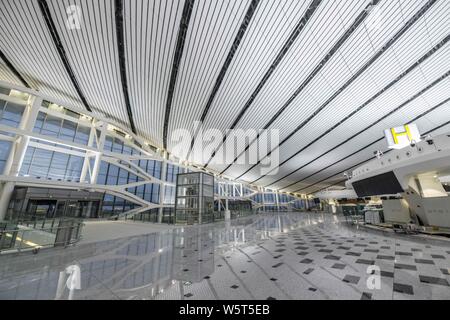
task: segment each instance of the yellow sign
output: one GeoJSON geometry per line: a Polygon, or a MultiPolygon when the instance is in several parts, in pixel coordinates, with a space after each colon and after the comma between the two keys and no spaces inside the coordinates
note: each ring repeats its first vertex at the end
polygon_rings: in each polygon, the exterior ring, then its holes
{"type": "Polygon", "coordinates": [[[389,148],[400,149],[410,145],[413,141],[416,143],[420,141],[420,134],[418,128],[413,122],[412,124],[408,124],[398,127],[396,127],[385,130],[385,134],[388,144],[389,148]]]}

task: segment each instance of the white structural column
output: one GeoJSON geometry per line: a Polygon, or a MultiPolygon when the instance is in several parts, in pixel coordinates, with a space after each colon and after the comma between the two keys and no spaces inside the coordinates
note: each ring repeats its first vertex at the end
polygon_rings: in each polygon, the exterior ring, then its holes
{"type": "Polygon", "coordinates": [[[280,211],[279,202],[279,196],[278,192],[279,191],[275,192],[275,202],[277,209],[278,213],[280,211]]]}
{"type": "Polygon", "coordinates": [[[102,122],[97,126],[94,126],[93,130],[95,134],[94,137],[95,138],[97,134],[96,132],[97,128],[100,132],[100,136],[98,137],[97,146],[98,151],[95,155],[95,159],[91,174],[91,184],[96,184],[101,163],[101,160],[104,148],[106,133],[106,124],[102,122]]]}
{"type": "MultiPolygon", "coordinates": [[[[161,207],[159,208],[158,215],[158,223],[162,223],[163,213],[164,207],[163,207],[165,196],[165,184],[160,184],[159,200],[159,204],[161,207]]],[[[166,180],[167,167],[166,154],[164,154],[163,157],[164,160],[161,163],[162,168],[161,169],[161,180],[164,181],[166,180]]]]}
{"type": "MultiPolygon", "coordinates": [[[[17,135],[14,142],[13,142],[4,168],[3,175],[18,176],[22,164],[30,139],[29,135],[23,134],[25,135],[17,135]]],[[[33,130],[40,107],[42,103],[43,98],[31,96],[24,110],[21,121],[19,125],[19,129],[29,132],[33,130]]],[[[0,192],[0,221],[4,220],[6,216],[9,204],[14,188],[14,182],[4,182],[0,192]]]]}

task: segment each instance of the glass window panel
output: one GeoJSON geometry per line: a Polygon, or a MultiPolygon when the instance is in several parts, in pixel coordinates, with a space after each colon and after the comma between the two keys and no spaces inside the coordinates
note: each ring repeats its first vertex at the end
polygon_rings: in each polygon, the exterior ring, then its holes
{"type": "Polygon", "coordinates": [[[43,126],[45,120],[46,114],[42,112],[39,112],[37,117],[33,131],[36,132],[40,133],[43,126]]]}
{"type": "Polygon", "coordinates": [[[82,125],[78,125],[78,126],[75,137],[75,142],[83,145],[87,145],[89,140],[90,130],[90,128],[82,125]]]}
{"type": "Polygon", "coordinates": [[[2,124],[14,127],[18,127],[24,110],[25,106],[16,104],[14,103],[8,102],[2,114],[2,118],[0,122],[2,124]]]}
{"type": "Polygon", "coordinates": [[[77,119],[79,119],[80,116],[81,115],[68,109],[65,109],[65,114],[69,116],[73,117],[77,119]]]}
{"type": "Polygon", "coordinates": [[[111,151],[118,153],[122,153],[123,148],[123,144],[122,141],[116,138],[114,139],[113,150],[111,151]]]}
{"type": "Polygon", "coordinates": [[[76,133],[77,124],[71,121],[65,120],[64,119],[62,126],[59,136],[62,139],[68,141],[74,141],[75,131],[76,133]]]}
{"type": "Polygon", "coordinates": [[[108,136],[105,137],[104,148],[105,150],[110,151],[112,150],[113,142],[113,141],[112,137],[108,136]]]}
{"type": "Polygon", "coordinates": [[[97,178],[97,184],[101,184],[102,185],[106,184],[106,175],[104,174],[99,174],[97,178]]]}
{"type": "Polygon", "coordinates": [[[42,134],[57,137],[59,133],[62,121],[62,119],[49,115],[47,115],[43,127],[41,131],[42,134]]]}
{"type": "Polygon", "coordinates": [[[8,141],[0,141],[0,160],[6,160],[8,157],[11,147],[12,142],[8,141]]]}

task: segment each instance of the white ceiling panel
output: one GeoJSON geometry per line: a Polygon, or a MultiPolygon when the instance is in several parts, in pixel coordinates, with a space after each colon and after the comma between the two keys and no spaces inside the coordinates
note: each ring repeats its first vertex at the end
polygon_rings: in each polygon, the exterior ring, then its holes
{"type": "MultiPolygon", "coordinates": [[[[152,144],[170,152],[180,146],[169,139],[175,130],[184,128],[195,134],[194,123],[204,117],[203,130],[216,129],[224,132],[231,127],[242,130],[267,128],[279,130],[281,145],[276,148],[282,165],[268,174],[267,165],[249,163],[249,152],[243,152],[249,143],[244,133],[238,135],[236,145],[221,146],[211,162],[207,148],[195,156],[197,163],[230,177],[267,187],[292,191],[311,192],[342,180],[341,172],[373,156],[374,149],[385,148],[382,130],[416,119],[421,132],[430,130],[450,121],[449,103],[441,104],[450,98],[450,79],[440,79],[450,71],[450,0],[383,0],[369,9],[370,0],[321,1],[278,0],[229,0],[219,1],[197,0],[95,0],[2,0],[0,7],[0,49],[5,58],[0,60],[0,80],[19,85],[25,82],[32,88],[82,110],[90,109],[127,127],[134,123],[138,135],[152,144]],[[71,5],[80,7],[81,28],[67,28],[71,5]],[[220,156],[224,150],[229,157],[226,164],[220,156]],[[295,30],[299,30],[291,43],[286,44],[295,30]]],[[[253,158],[264,160],[269,148],[254,143],[250,149],[253,158]]],[[[183,142],[186,150],[192,142],[190,137],[183,142]]],[[[198,145],[205,147],[208,143],[197,137],[198,145]]],[[[449,129],[445,124],[438,132],[449,129]]]]}
{"type": "Polygon", "coordinates": [[[29,84],[32,88],[85,110],[85,108],[80,99],[69,77],[59,56],[51,36],[41,12],[37,0],[24,1],[2,0],[0,8],[0,42],[2,45],[1,50],[15,68],[29,84]]]}

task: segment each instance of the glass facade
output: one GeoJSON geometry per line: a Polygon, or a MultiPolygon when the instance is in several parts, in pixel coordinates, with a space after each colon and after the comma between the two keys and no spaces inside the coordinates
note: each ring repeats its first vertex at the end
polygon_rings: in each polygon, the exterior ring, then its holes
{"type": "Polygon", "coordinates": [[[105,193],[102,204],[101,214],[103,218],[109,217],[115,215],[117,215],[135,208],[139,206],[135,204],[122,198],[105,193]]]}
{"type": "Polygon", "coordinates": [[[83,145],[87,145],[89,140],[90,128],[72,121],[47,114],[43,112],[39,112],[33,131],[40,134],[60,139],[65,141],[74,142],[83,145]]]}
{"type": "Polygon", "coordinates": [[[28,147],[20,170],[20,176],[29,176],[41,179],[55,180],[60,181],[80,182],[81,173],[84,159],[83,157],[48,150],[32,147],[28,147]]]}
{"type": "Polygon", "coordinates": [[[11,149],[12,142],[8,141],[0,141],[0,172],[3,172],[9,153],[11,149]]]}
{"type": "Polygon", "coordinates": [[[179,173],[183,173],[183,171],[181,167],[174,165],[168,163],[167,165],[165,181],[173,183],[176,183],[177,174],[179,173]]]}
{"type": "Polygon", "coordinates": [[[106,185],[124,185],[130,183],[136,182],[143,181],[143,179],[125,169],[110,163],[102,161],[100,167],[97,179],[97,184],[106,185]]]}
{"type": "Polygon", "coordinates": [[[19,126],[21,119],[23,113],[25,109],[25,106],[23,105],[18,104],[2,100],[0,100],[0,124],[17,128],[19,126]]]}
{"type": "Polygon", "coordinates": [[[105,138],[104,149],[104,150],[109,151],[116,153],[130,155],[141,155],[141,152],[132,147],[125,144],[121,139],[107,135],[105,138]]]}
{"type": "MultiPolygon", "coordinates": [[[[175,206],[184,210],[195,208],[200,211],[203,223],[215,220],[214,209],[218,204],[214,204],[214,195],[237,197],[248,196],[251,201],[230,201],[230,210],[235,211],[252,211],[252,206],[268,210],[276,206],[276,197],[274,192],[257,193],[254,189],[229,181],[214,185],[214,176],[192,171],[179,165],[169,163],[163,164],[162,160],[136,158],[149,156],[142,149],[142,145],[134,138],[112,124],[107,124],[104,146],[105,157],[112,157],[114,162],[101,161],[96,184],[107,186],[125,186],[125,191],[150,203],[162,206],[162,223],[173,223],[175,219],[175,206]],[[177,181],[178,174],[189,174],[185,177],[203,176],[199,181],[177,181]],[[174,185],[162,185],[145,177],[136,166],[152,177],[174,185]],[[135,157],[130,159],[117,157],[113,154],[135,157]],[[179,201],[175,201],[177,192],[180,197],[179,201]],[[138,182],[143,183],[139,185],[127,186],[138,182]],[[181,182],[180,188],[173,186],[181,182]],[[164,189],[164,197],[159,196],[164,189]],[[194,194],[202,197],[195,199],[194,194]]],[[[94,119],[88,115],[76,112],[47,101],[43,101],[34,123],[33,132],[49,138],[44,140],[32,137],[24,155],[19,175],[23,177],[30,177],[42,180],[73,182],[80,183],[84,162],[86,149],[69,146],[61,141],[87,146],[92,132],[95,136],[90,146],[96,149],[102,130],[93,127],[94,119]],[[63,140],[57,142],[52,139],[63,140]]],[[[0,94],[12,97],[0,99],[0,124],[11,127],[19,128],[26,105],[35,100],[30,100],[30,95],[15,90],[0,88],[0,94]]],[[[93,218],[104,218],[122,213],[140,206],[121,197],[101,191],[101,199],[98,203],[99,213],[91,214],[84,213],[96,207],[80,202],[74,215],[93,218]]],[[[0,140],[0,170],[3,171],[12,147],[12,141],[0,140]]],[[[135,220],[157,222],[160,209],[151,209],[136,215],[135,220]]],[[[295,198],[288,195],[279,195],[279,203],[290,203],[295,208],[306,208],[304,201],[294,201],[295,198]]],[[[54,202],[36,205],[36,212],[40,213],[45,207],[53,213],[54,202]]],[[[95,159],[90,153],[89,158],[90,170],[86,170],[86,181],[89,181],[95,159]]],[[[6,130],[0,134],[11,136],[16,135],[6,130]]],[[[222,217],[223,209],[217,212],[217,220],[222,217]]],[[[152,151],[158,153],[156,148],[149,146],[152,151]]],[[[50,212],[45,216],[52,216],[50,212]]],[[[73,208],[70,204],[67,208],[73,208]]]]}

